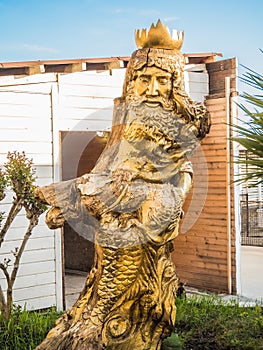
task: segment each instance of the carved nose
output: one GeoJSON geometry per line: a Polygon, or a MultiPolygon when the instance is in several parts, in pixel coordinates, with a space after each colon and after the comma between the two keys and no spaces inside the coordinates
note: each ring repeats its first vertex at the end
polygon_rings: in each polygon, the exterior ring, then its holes
{"type": "Polygon", "coordinates": [[[156,80],[157,79],[152,79],[150,85],[149,83],[147,94],[151,96],[158,96],[159,92],[158,91],[158,84],[156,80]]]}

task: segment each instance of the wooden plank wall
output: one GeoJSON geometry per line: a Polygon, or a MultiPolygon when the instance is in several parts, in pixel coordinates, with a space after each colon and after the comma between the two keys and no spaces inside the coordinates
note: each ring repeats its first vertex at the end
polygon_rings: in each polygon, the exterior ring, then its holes
{"type": "MultiPolygon", "coordinates": [[[[0,87],[0,165],[7,161],[6,155],[8,151],[25,151],[28,158],[33,159],[38,185],[43,185],[53,181],[52,172],[52,143],[51,120],[51,101],[50,96],[51,84],[55,82],[54,73],[40,78],[35,76],[17,79],[10,78],[4,82],[1,78],[0,87]]],[[[44,308],[53,305],[57,305],[56,294],[55,247],[54,245],[55,233],[46,227],[44,215],[41,215],[38,227],[34,229],[23,254],[14,288],[14,301],[22,306],[26,303],[28,309],[35,308],[44,308]]],[[[10,251],[21,245],[23,235],[28,224],[24,211],[21,211],[13,223],[2,246],[0,259],[10,258],[13,263],[14,258],[10,251]]],[[[0,204],[0,211],[8,213],[12,200],[11,191],[0,204]]],[[[0,283],[3,289],[6,290],[6,281],[1,270],[0,275],[0,283]]]]}
{"type": "Polygon", "coordinates": [[[206,65],[204,64],[198,64],[194,65],[187,65],[186,64],[184,73],[185,89],[186,91],[194,101],[198,101],[202,102],[204,101],[204,97],[208,95],[209,84],[208,83],[209,78],[206,69],[206,65]]]}
{"type": "MultiPolygon", "coordinates": [[[[37,170],[38,184],[43,186],[54,181],[54,161],[59,162],[61,147],[58,142],[58,135],[60,131],[91,131],[104,130],[111,126],[113,103],[114,98],[120,96],[124,79],[125,69],[114,69],[110,71],[96,71],[61,74],[48,73],[22,77],[1,77],[0,84],[0,165],[6,161],[6,153],[13,150],[26,151],[28,157],[33,158],[34,163],[37,170]]],[[[25,251],[19,271],[19,275],[15,284],[14,300],[22,305],[26,303],[27,307],[36,309],[55,305],[59,306],[62,302],[59,290],[62,282],[61,269],[57,269],[61,258],[61,249],[59,245],[58,232],[51,231],[46,228],[43,215],[38,226],[34,231],[25,251]]],[[[24,214],[21,213],[14,224],[6,243],[2,246],[0,259],[10,256],[10,248],[21,241],[21,235],[26,224],[24,214]]],[[[189,92],[193,98],[203,100],[204,91],[200,96],[197,85],[201,82],[205,90],[207,83],[207,73],[192,70],[189,74],[189,92]]],[[[0,207],[0,211],[5,211],[12,200],[10,193],[0,207]]],[[[0,273],[0,283],[5,289],[5,280],[0,273]]],[[[76,159],[77,165],[80,159],[76,159]]]]}
{"type": "MultiPolygon", "coordinates": [[[[181,233],[175,240],[173,258],[179,278],[186,284],[195,288],[219,292],[230,292],[228,274],[231,273],[232,287],[231,293],[236,293],[236,268],[235,245],[234,204],[233,186],[230,190],[231,194],[231,272],[228,267],[228,201],[227,188],[228,184],[227,169],[228,165],[227,160],[227,127],[226,123],[227,107],[225,92],[225,77],[229,76],[231,80],[231,93],[235,95],[236,85],[236,59],[221,61],[207,64],[207,69],[209,73],[210,93],[206,101],[207,108],[211,115],[212,125],[209,135],[202,142],[201,150],[192,159],[194,170],[194,187],[185,204],[185,218],[181,225],[181,233]],[[194,217],[195,221],[192,227],[186,232],[182,232],[189,217],[194,217]],[[205,172],[206,168],[208,172],[208,178],[205,172]],[[206,200],[202,200],[206,194],[206,200]]],[[[231,164],[230,176],[233,180],[233,168],[231,164]]]]}
{"type": "MultiPolygon", "coordinates": [[[[69,74],[57,74],[51,73],[39,74],[23,77],[1,77],[0,82],[0,165],[7,161],[6,156],[8,151],[25,151],[27,156],[33,159],[34,167],[36,171],[38,185],[45,185],[54,182],[54,174],[59,178],[59,174],[55,174],[55,165],[60,163],[60,153],[62,146],[58,141],[60,131],[65,130],[106,130],[111,124],[114,98],[120,96],[124,77],[125,69],[113,69],[111,75],[109,71],[88,71],[69,74]],[[59,150],[56,154],[53,150],[59,150]]],[[[62,292],[61,253],[60,230],[54,231],[47,228],[44,215],[42,215],[39,224],[34,230],[24,252],[14,289],[14,301],[21,305],[26,304],[28,309],[39,309],[55,305],[60,309],[62,305],[62,292]]],[[[10,257],[13,262],[12,250],[21,243],[22,236],[27,224],[25,215],[22,211],[8,232],[5,242],[1,247],[0,260],[10,257]]],[[[12,200],[11,192],[0,205],[0,211],[7,211],[12,200]]],[[[4,290],[6,289],[6,281],[0,270],[0,283],[4,290]]],[[[75,159],[76,176],[82,152],[80,152],[79,159],[75,159]]],[[[83,152],[88,142],[83,145],[83,152]]]]}
{"type": "Polygon", "coordinates": [[[91,131],[106,130],[111,128],[113,108],[113,102],[114,98],[121,96],[125,72],[125,69],[113,69],[110,75],[109,71],[87,71],[68,74],[61,74],[59,77],[59,119],[58,124],[59,130],[66,131],[91,131]]]}

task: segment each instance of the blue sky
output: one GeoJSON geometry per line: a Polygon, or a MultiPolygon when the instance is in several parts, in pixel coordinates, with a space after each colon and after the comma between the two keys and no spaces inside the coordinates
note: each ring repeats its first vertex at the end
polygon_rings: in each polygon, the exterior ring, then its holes
{"type": "Polygon", "coordinates": [[[0,25],[1,29],[0,42],[0,62],[13,61],[101,57],[130,55],[136,48],[134,38],[134,29],[148,27],[159,18],[171,29],[185,30],[185,38],[182,51],[186,53],[219,52],[223,54],[223,58],[237,57],[239,63],[262,72],[263,54],[260,53],[259,48],[263,48],[263,0],[257,0],[244,1],[238,0],[222,0],[218,1],[196,0],[150,0],[135,0],[131,1],[109,0],[94,1],[88,0],[0,0],[0,25]]]}

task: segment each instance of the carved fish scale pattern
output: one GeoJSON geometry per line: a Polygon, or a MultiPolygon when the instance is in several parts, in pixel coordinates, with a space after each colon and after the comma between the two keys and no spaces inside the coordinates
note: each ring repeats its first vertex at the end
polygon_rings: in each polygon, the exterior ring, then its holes
{"type": "Polygon", "coordinates": [[[98,285],[98,299],[96,307],[92,313],[92,317],[96,315],[102,323],[104,317],[119,299],[131,286],[135,281],[142,262],[143,255],[142,252],[142,247],[138,246],[133,247],[116,249],[106,248],[103,249],[103,257],[102,262],[103,270],[101,278],[98,285]]]}

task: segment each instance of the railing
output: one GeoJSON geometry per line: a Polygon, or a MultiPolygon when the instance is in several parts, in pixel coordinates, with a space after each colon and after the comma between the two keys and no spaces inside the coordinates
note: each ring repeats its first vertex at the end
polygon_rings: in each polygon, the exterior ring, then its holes
{"type": "Polygon", "coordinates": [[[241,206],[241,245],[259,246],[263,246],[263,209],[257,201],[250,201],[248,197],[243,195],[240,202],[241,206]]]}

